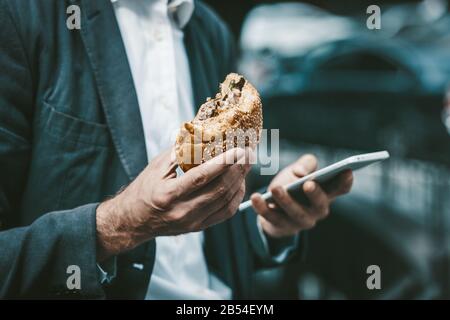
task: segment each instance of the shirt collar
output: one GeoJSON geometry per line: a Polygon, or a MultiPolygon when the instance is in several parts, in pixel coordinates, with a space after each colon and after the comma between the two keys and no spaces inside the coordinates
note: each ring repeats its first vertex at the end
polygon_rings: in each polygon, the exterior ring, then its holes
{"type": "Polygon", "coordinates": [[[169,0],[168,8],[169,12],[174,18],[174,19],[180,28],[184,28],[190,20],[192,16],[194,9],[194,1],[192,0],[169,0]]]}
{"type": "MultiPolygon", "coordinates": [[[[168,1],[168,10],[169,14],[173,17],[179,28],[184,28],[187,24],[191,18],[194,10],[194,0],[165,0],[168,1]]],[[[120,1],[127,1],[125,0],[109,0],[113,3],[120,1]]]]}

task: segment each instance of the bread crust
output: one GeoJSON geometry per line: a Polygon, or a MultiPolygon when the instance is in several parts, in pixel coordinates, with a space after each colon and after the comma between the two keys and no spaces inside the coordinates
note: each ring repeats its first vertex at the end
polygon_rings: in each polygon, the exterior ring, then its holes
{"type": "Polygon", "coordinates": [[[234,147],[248,147],[255,148],[259,142],[261,135],[263,123],[261,99],[256,89],[241,75],[231,72],[220,86],[220,91],[214,99],[209,98],[199,109],[198,113],[192,121],[183,123],[177,136],[175,146],[177,160],[181,169],[185,172],[221,153],[234,147]]]}

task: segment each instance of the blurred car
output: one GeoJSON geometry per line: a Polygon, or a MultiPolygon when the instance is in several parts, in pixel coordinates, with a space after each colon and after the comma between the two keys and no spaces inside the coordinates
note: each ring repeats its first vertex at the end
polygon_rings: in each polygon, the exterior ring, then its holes
{"type": "MultiPolygon", "coordinates": [[[[445,1],[428,0],[417,3],[383,8],[381,30],[368,30],[365,25],[366,16],[337,16],[310,5],[299,3],[281,3],[259,6],[249,13],[242,29],[240,71],[256,85],[263,98],[265,128],[280,128],[280,160],[284,165],[306,151],[317,154],[323,166],[352,154],[387,149],[393,156],[392,160],[357,173],[352,194],[335,205],[331,219],[311,232],[312,249],[305,268],[299,265],[287,270],[278,270],[278,277],[287,279],[284,283],[297,283],[296,297],[349,298],[425,298],[450,297],[450,257],[450,138],[446,126],[448,115],[442,108],[445,92],[450,80],[450,18],[445,1]],[[368,292],[361,281],[365,275],[361,269],[372,258],[388,270],[389,288],[379,294],[368,292]],[[367,249],[377,248],[372,255],[366,254],[357,239],[361,239],[367,249]],[[354,226],[363,226],[364,232],[354,226]],[[335,257],[330,250],[337,250],[335,257]]],[[[263,185],[269,178],[254,175],[250,182],[252,189],[263,185]]]]}
{"type": "Polygon", "coordinates": [[[247,75],[262,92],[271,92],[276,84],[289,85],[290,81],[279,82],[280,78],[292,73],[297,73],[301,71],[301,59],[310,50],[324,43],[347,38],[353,34],[357,28],[353,21],[342,17],[333,16],[325,11],[311,5],[299,3],[279,3],[275,4],[258,6],[249,13],[244,22],[240,39],[241,57],[240,70],[247,75]]]}
{"type": "MultiPolygon", "coordinates": [[[[311,68],[310,62],[317,55],[333,55],[333,51],[340,51],[343,44],[348,54],[353,45],[355,50],[376,50],[375,54],[394,58],[393,63],[400,63],[415,73],[416,79],[423,87],[424,92],[441,92],[449,78],[450,68],[448,61],[450,54],[450,17],[447,13],[447,1],[437,0],[427,0],[416,4],[406,4],[389,7],[382,10],[382,28],[378,30],[368,30],[365,22],[366,16],[338,16],[309,4],[290,2],[258,6],[249,13],[244,22],[240,38],[240,46],[242,51],[240,68],[259,89],[269,95],[278,92],[284,94],[295,93],[307,89],[308,79],[303,78],[311,68]]],[[[372,88],[377,85],[372,82],[372,88]]],[[[378,68],[376,64],[372,68],[378,68]]]]}

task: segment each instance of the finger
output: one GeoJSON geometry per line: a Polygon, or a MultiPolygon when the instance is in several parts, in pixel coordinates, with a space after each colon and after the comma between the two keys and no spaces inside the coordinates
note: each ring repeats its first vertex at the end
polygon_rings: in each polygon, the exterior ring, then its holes
{"type": "Polygon", "coordinates": [[[171,165],[171,164],[176,162],[175,152],[175,148],[173,147],[166,149],[150,161],[163,165],[166,164],[171,165]]]}
{"type": "Polygon", "coordinates": [[[177,177],[172,175],[172,173],[175,173],[176,168],[177,164],[176,160],[174,157],[174,147],[167,149],[151,160],[150,163],[154,164],[154,166],[160,168],[159,172],[163,173],[162,174],[161,177],[164,178],[170,175],[172,177],[177,177]]]}
{"type": "Polygon", "coordinates": [[[229,202],[244,180],[245,182],[245,177],[250,169],[248,166],[236,164],[231,167],[223,174],[202,188],[188,195],[184,200],[195,208],[203,211],[205,207],[210,212],[217,210],[219,206],[229,202]]]}
{"type": "Polygon", "coordinates": [[[290,225],[282,227],[281,228],[273,224],[261,216],[258,216],[259,222],[261,226],[265,233],[271,235],[269,236],[279,238],[283,237],[290,236],[297,234],[299,231],[299,229],[295,224],[291,223],[290,225]]]}
{"type": "Polygon", "coordinates": [[[244,157],[243,157],[236,161],[236,163],[243,164],[250,164],[248,165],[256,164],[257,162],[256,151],[249,147],[245,147],[245,152],[244,157]]]}
{"type": "Polygon", "coordinates": [[[172,180],[173,182],[172,188],[176,190],[175,192],[178,197],[191,193],[206,185],[219,175],[223,173],[232,165],[245,156],[245,150],[239,148],[235,148],[225,152],[201,165],[193,168],[177,179],[172,180]]]}
{"type": "Polygon", "coordinates": [[[281,228],[287,227],[292,224],[292,221],[281,212],[275,210],[270,208],[269,204],[263,199],[259,193],[253,193],[250,198],[254,209],[256,213],[275,226],[281,228]]]}
{"type": "Polygon", "coordinates": [[[348,170],[340,174],[327,183],[323,185],[323,189],[328,195],[331,200],[332,200],[338,196],[345,194],[347,194],[351,189],[353,182],[353,174],[351,170],[348,170]]]}
{"type": "Polygon", "coordinates": [[[271,190],[274,200],[278,205],[297,226],[301,228],[306,229],[313,227],[316,219],[308,214],[308,212],[305,207],[304,207],[294,200],[283,187],[276,187],[271,190]]]}
{"type": "Polygon", "coordinates": [[[298,177],[302,177],[316,170],[318,165],[317,158],[310,154],[308,154],[303,156],[294,163],[292,169],[294,174],[298,177]]]}
{"type": "Polygon", "coordinates": [[[200,228],[203,229],[222,222],[226,220],[231,218],[236,213],[241,202],[245,194],[245,181],[240,186],[240,187],[229,202],[225,204],[217,210],[209,214],[201,223],[200,228]]]}
{"type": "Polygon", "coordinates": [[[329,206],[330,200],[328,196],[322,189],[318,184],[312,181],[307,181],[303,186],[303,190],[305,194],[308,198],[311,204],[307,211],[317,219],[322,219],[329,215],[329,206]]]}

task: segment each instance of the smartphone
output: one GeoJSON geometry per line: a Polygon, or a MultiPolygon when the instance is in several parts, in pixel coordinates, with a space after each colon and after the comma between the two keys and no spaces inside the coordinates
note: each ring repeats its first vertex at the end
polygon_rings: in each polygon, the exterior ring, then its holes
{"type": "MultiPolygon", "coordinates": [[[[362,168],[374,163],[388,159],[390,156],[386,150],[378,152],[356,155],[345,159],[307,175],[290,184],[285,187],[292,197],[296,199],[299,202],[305,205],[309,205],[309,200],[303,192],[303,188],[300,187],[306,182],[312,180],[321,184],[326,183],[341,173],[347,170],[351,170],[354,171],[362,168]]],[[[251,206],[251,201],[249,200],[240,204],[239,211],[243,211],[251,206]]],[[[268,202],[272,202],[273,201],[271,192],[267,192],[262,195],[262,198],[268,202]]]]}

